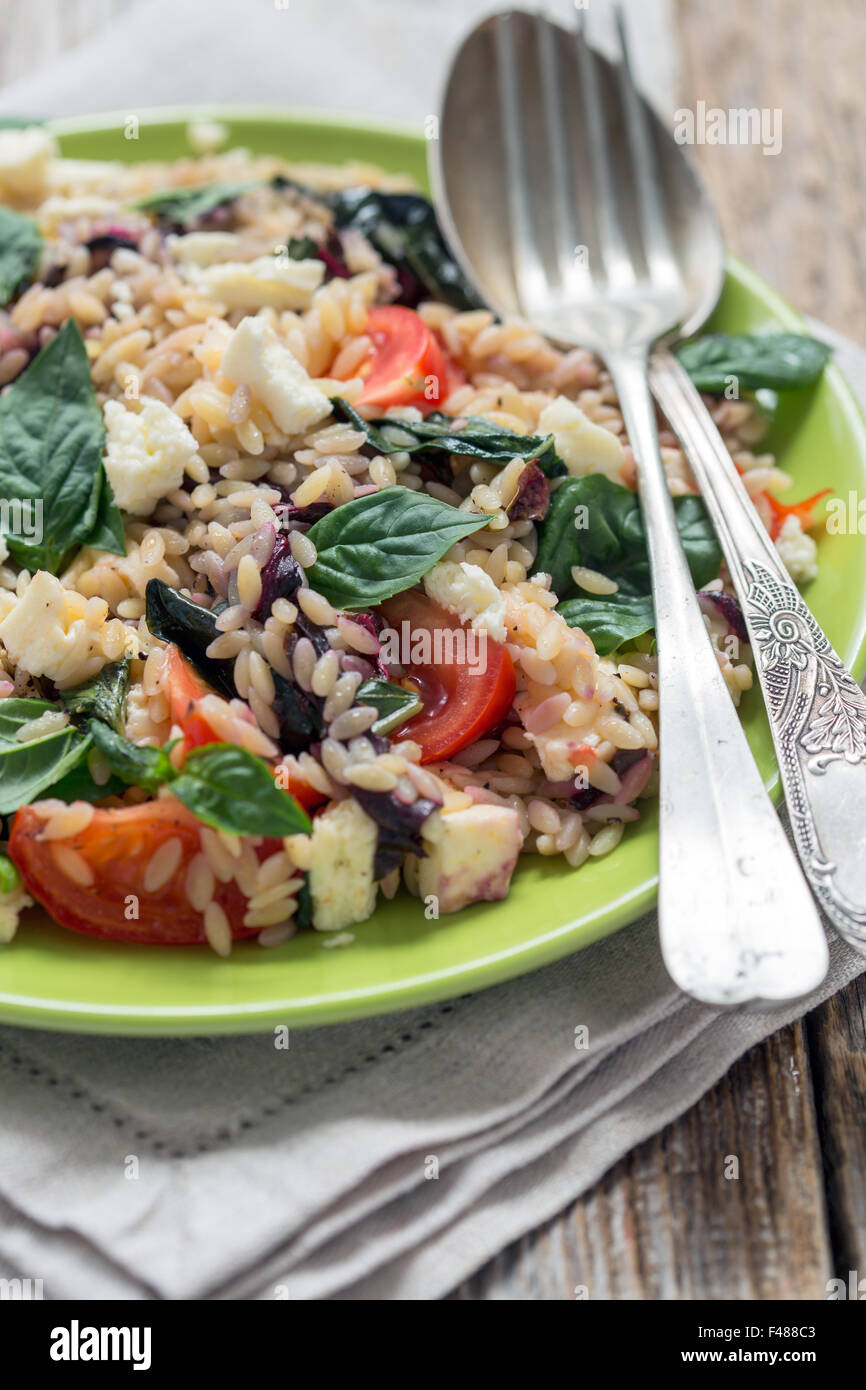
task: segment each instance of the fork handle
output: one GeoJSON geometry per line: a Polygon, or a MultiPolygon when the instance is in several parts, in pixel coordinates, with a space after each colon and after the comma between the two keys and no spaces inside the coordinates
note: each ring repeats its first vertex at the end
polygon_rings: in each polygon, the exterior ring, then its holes
{"type": "Polygon", "coordinates": [[[866,699],[801,597],[763,526],[702,398],[675,357],[664,350],[653,356],[650,381],[660,406],[683,445],[720,540],[741,604],[764,696],[797,850],[812,890],[840,935],[863,954],[866,948],[866,699]]]}
{"type": "Polygon", "coordinates": [[[606,356],[636,460],[655,605],[660,695],[660,867],[659,916],[662,953],[670,976],[683,990],[710,1004],[727,1005],[798,998],[816,987],[825,975],[829,956],[820,919],[794,855],[766,793],[706,630],[680,540],[660,453],[645,353],[627,351],[606,356]]]}

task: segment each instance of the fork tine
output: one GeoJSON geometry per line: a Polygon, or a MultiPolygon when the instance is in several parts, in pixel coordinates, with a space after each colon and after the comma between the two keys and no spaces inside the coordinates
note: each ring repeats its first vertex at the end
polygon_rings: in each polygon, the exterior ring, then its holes
{"type": "Polygon", "coordinates": [[[626,133],[636,186],[640,216],[640,229],[647,266],[653,278],[665,282],[678,278],[667,221],[659,193],[657,167],[645,106],[637,91],[630,56],[625,19],[619,0],[613,0],[614,13],[622,60],[618,67],[619,86],[625,114],[626,133]]]}
{"type": "Polygon", "coordinates": [[[578,8],[575,38],[578,67],[580,106],[589,149],[593,188],[593,200],[602,255],[611,285],[620,290],[635,284],[635,272],[617,212],[612,178],[608,160],[602,101],[594,57],[586,38],[583,12],[578,8]]]}
{"type": "Polygon", "coordinates": [[[551,190],[552,218],[556,251],[556,263],[563,286],[575,292],[583,292],[592,276],[591,262],[578,259],[578,248],[587,244],[582,231],[566,132],[568,122],[564,105],[564,81],[560,74],[552,24],[537,11],[535,15],[540,78],[547,146],[551,161],[551,190]]]}
{"type": "Polygon", "coordinates": [[[538,250],[529,190],[530,182],[526,154],[519,60],[516,49],[513,12],[497,16],[495,36],[496,75],[505,148],[506,174],[511,231],[511,250],[516,286],[521,307],[545,302],[549,296],[549,282],[538,250]]]}

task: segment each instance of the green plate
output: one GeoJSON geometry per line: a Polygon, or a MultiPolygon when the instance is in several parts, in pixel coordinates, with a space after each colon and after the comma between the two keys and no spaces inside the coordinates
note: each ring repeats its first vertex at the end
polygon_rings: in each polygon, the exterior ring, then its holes
{"type": "MultiPolygon", "coordinates": [[[[652,905],[656,893],[657,822],[651,813],[632,829],[614,854],[574,871],[562,861],[527,857],[516,872],[509,897],[504,903],[478,905],[437,922],[425,920],[422,904],[405,895],[381,906],[372,920],[354,929],[355,941],[347,948],[325,949],[322,936],[311,931],[275,950],[243,944],[224,962],[206,949],[132,947],[91,940],[32,917],[0,955],[0,1020],[69,1031],[165,1035],[266,1030],[279,1023],[296,1026],[320,1024],[412,1006],[481,988],[536,968],[609,934],[652,905]]],[[[842,496],[866,493],[866,428],[853,396],[836,368],[830,367],[819,384],[784,401],[768,445],[796,481],[796,498],[828,485],[842,496]]],[[[424,141],[419,135],[376,125],[272,111],[207,111],[229,124],[233,143],[303,161],[368,161],[426,182],[424,141]]],[[[813,611],[847,664],[860,676],[866,664],[866,545],[857,535],[821,537],[819,575],[806,594],[813,611]]],[[[137,141],[125,138],[124,115],[58,123],[64,153],[76,157],[132,160],[172,158],[188,153],[184,123],[192,113],[171,110],[143,117],[137,141]]],[[[774,327],[799,330],[802,322],[750,269],[731,261],[724,293],[712,326],[729,332],[774,327]]],[[[743,702],[744,723],[767,785],[778,790],[770,735],[757,691],[743,702]]]]}

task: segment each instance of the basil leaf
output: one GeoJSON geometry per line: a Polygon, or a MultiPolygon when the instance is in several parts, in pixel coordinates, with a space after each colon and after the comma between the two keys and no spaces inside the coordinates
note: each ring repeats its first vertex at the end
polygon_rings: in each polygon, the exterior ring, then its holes
{"type": "Polygon", "coordinates": [[[588,635],[599,655],[605,655],[653,629],[655,621],[652,594],[630,595],[618,592],[607,596],[585,595],[567,600],[558,606],[557,611],[571,627],[579,627],[588,635]]]}
{"type": "Polygon", "coordinates": [[[176,777],[176,770],[170,760],[169,753],[172,743],[161,748],[136,745],[101,720],[95,718],[90,720],[89,729],[94,745],[107,760],[113,773],[124,782],[154,793],[163,785],[176,777]]]}
{"type": "Polygon", "coordinates": [[[9,208],[0,206],[0,305],[5,305],[32,280],[41,252],[43,241],[36,224],[32,219],[9,208]]]}
{"type": "Polygon", "coordinates": [[[777,333],[729,335],[718,333],[696,338],[678,348],[677,356],[698,389],[721,394],[735,377],[740,390],[772,389],[789,390],[811,383],[819,376],[831,355],[831,348],[826,344],[805,334],[777,333]]]}
{"type": "Polygon", "coordinates": [[[278,742],[282,751],[288,753],[297,753],[307,750],[313,742],[323,737],[326,732],[321,710],[322,701],[315,696],[304,691],[272,669],[275,692],[272,708],[279,724],[278,742]]]}
{"type": "MultiPolygon", "coordinates": [[[[337,193],[329,198],[337,228],[353,227],[362,232],[383,258],[397,270],[401,291],[398,302],[414,307],[427,293],[459,309],[484,307],[483,302],[453,257],[440,230],[432,204],[419,193],[386,193],[366,187],[357,187],[337,193]]],[[[324,201],[322,195],[313,195],[324,201]]]]}
{"type": "Polygon", "coordinates": [[[287,249],[289,258],[297,261],[310,259],[318,257],[319,245],[315,240],[308,236],[298,238],[293,237],[288,240],[287,249]]]}
{"type": "Polygon", "coordinates": [[[376,453],[385,455],[409,451],[421,463],[437,453],[469,457],[504,466],[517,456],[536,463],[548,477],[561,476],[567,471],[557,454],[554,435],[536,436],[523,435],[479,417],[453,417],[441,412],[433,412],[420,422],[383,419],[365,420],[342,398],[336,397],[330,402],[336,415],[367,435],[368,446],[376,453]]]}
{"type": "Polygon", "coordinates": [[[206,656],[206,649],[219,634],[214,614],[182,595],[160,579],[152,578],[146,585],[146,619],[149,630],[161,640],[175,644],[206,682],[216,691],[229,699],[235,698],[237,693],[232,678],[233,662],[226,660],[216,660],[206,656]]]}
{"type": "Polygon", "coordinates": [[[98,719],[114,729],[118,734],[123,735],[125,727],[124,715],[126,698],[129,682],[130,658],[125,656],[121,661],[107,665],[92,679],[79,687],[60,692],[60,700],[70,714],[98,719]]]}
{"type": "Polygon", "coordinates": [[[105,783],[94,782],[89,766],[89,758],[85,757],[83,761],[75,766],[55,783],[44,790],[43,796],[58,799],[68,803],[79,800],[95,802],[112,795],[119,795],[126,791],[127,783],[112,773],[105,783]]]}
{"type": "Polygon", "coordinates": [[[225,181],[192,188],[174,188],[160,191],[132,203],[131,207],[150,213],[160,221],[176,226],[187,227],[217,208],[236,199],[256,185],[256,180],[242,182],[225,181]]]}
{"type": "Polygon", "coordinates": [[[458,540],[484,527],[490,518],[455,508],[432,497],[396,485],[356,499],[338,507],[315,523],[307,534],[319,553],[317,560],[307,572],[312,587],[341,609],[368,608],[416,584],[458,540]]]}
{"type": "MultiPolygon", "coordinates": [[[[7,534],[8,547],[18,563],[33,570],[41,567],[55,574],[72,548],[87,543],[98,524],[104,522],[114,505],[102,463],[104,432],[102,414],[92,385],[87,354],[77,324],[69,319],[50,343],[0,397],[0,496],[23,503],[24,513],[34,525],[32,538],[18,532],[7,534]],[[107,511],[102,499],[103,488],[111,501],[107,511]]],[[[105,536],[99,535],[104,547],[123,554],[126,546],[105,536]]]]}
{"type": "Polygon", "coordinates": [[[312,927],[313,915],[313,907],[308,875],[304,875],[297,897],[296,922],[299,929],[312,927]]]}
{"type": "Polygon", "coordinates": [[[192,750],[188,755],[182,771],[172,782],[171,791],[200,819],[212,826],[236,834],[281,837],[311,831],[310,821],[293,797],[276,785],[273,770],[262,760],[241,747],[228,744],[214,744],[192,750]]]}
{"type": "Polygon", "coordinates": [[[85,761],[91,740],[71,724],[44,737],[21,743],[17,738],[18,729],[50,710],[56,710],[57,706],[47,701],[8,697],[0,700],[0,814],[9,814],[35,799],[72,769],[85,761]]]}
{"type": "Polygon", "coordinates": [[[374,733],[384,736],[396,729],[423,709],[423,703],[417,694],[394,682],[373,678],[364,682],[359,688],[356,695],[356,702],[375,707],[379,712],[380,718],[371,726],[374,733]]]}
{"type": "Polygon", "coordinates": [[[103,466],[101,470],[101,483],[95,521],[84,543],[89,547],[122,555],[126,555],[126,539],[122,517],[103,466]]]}
{"type": "Polygon", "coordinates": [[[423,827],[428,817],[441,806],[441,802],[419,796],[411,805],[401,801],[391,792],[375,792],[356,787],[352,789],[352,796],[378,827],[377,845],[374,862],[374,877],[378,882],[401,864],[406,853],[425,858],[427,852],[422,837],[423,827]]]}
{"type": "MultiPolygon", "coordinates": [[[[534,571],[552,574],[552,589],[560,601],[558,610],[571,625],[583,627],[602,655],[652,628],[654,620],[649,563],[638,495],[600,475],[566,479],[553,496],[546,520],[539,527],[539,542],[534,571]],[[590,595],[580,590],[570,575],[574,564],[597,570],[617,582],[619,591],[609,596],[590,595]]],[[[700,588],[717,575],[721,562],[721,550],[702,500],[693,494],[673,499],[678,528],[695,587],[700,588]]]]}

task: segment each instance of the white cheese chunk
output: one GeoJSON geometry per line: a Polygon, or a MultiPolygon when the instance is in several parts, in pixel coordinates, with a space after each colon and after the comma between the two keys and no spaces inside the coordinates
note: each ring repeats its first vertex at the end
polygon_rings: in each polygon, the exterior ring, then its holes
{"type": "Polygon", "coordinates": [[[263,318],[246,316],[239,324],[221,357],[221,372],[234,385],[246,385],[265,407],[279,430],[288,435],[307,432],[331,413],[331,403],[322,391],[312,383],[306,371],[263,318]]]}
{"type": "Polygon", "coordinates": [[[166,246],[175,261],[182,264],[192,264],[204,268],[229,260],[236,252],[240,239],[235,233],[215,231],[198,231],[180,235],[169,235],[166,239],[166,246]]]}
{"type": "Polygon", "coordinates": [[[537,433],[544,436],[553,433],[557,450],[570,475],[581,476],[592,473],[602,473],[618,484],[622,482],[621,471],[625,458],[623,446],[617,436],[603,426],[593,423],[579,407],[563,395],[559,395],[543,409],[539,417],[537,433]]]}
{"type": "Polygon", "coordinates": [[[134,515],[149,516],[159,501],[181,484],[186,464],[197,452],[196,440],[181,420],[165,403],[147,398],[140,413],[135,413],[114,400],[107,401],[104,408],[107,447],[105,467],[118,506],[134,515]]]}
{"type": "Polygon", "coordinates": [[[374,911],[377,889],[374,874],[374,862],[378,837],[378,827],[355,800],[348,798],[331,806],[314,818],[311,845],[311,857],[308,881],[312,902],[312,924],[319,931],[337,931],[366,920],[374,911]]]}
{"type": "Polygon", "coordinates": [[[78,682],[83,665],[95,657],[98,668],[106,659],[99,649],[108,609],[106,604],[94,601],[89,608],[83,596],[62,586],[59,580],[45,571],[38,570],[0,624],[0,637],[13,663],[34,676],[46,676],[62,687],[78,682]]]}
{"type": "Polygon", "coordinates": [[[31,198],[39,195],[43,190],[50,161],[56,151],[56,143],[53,137],[41,126],[30,126],[25,128],[0,130],[0,197],[31,198]]]}
{"type": "Polygon", "coordinates": [[[794,581],[801,585],[813,580],[817,574],[817,547],[814,538],[803,530],[800,520],[797,516],[791,515],[786,518],[776,539],[775,544],[781,559],[794,581]]]}
{"type": "Polygon", "coordinates": [[[478,901],[502,899],[506,896],[523,841],[517,812],[510,807],[480,803],[467,808],[436,813],[428,819],[422,832],[428,854],[422,858],[408,856],[406,864],[406,881],[411,891],[423,899],[433,898],[438,914],[449,914],[478,901]]]}
{"type": "Polygon", "coordinates": [[[295,261],[288,257],[262,256],[248,262],[231,261],[206,267],[188,266],[187,276],[198,291],[232,309],[241,308],[256,310],[269,307],[278,310],[301,310],[309,307],[313,293],[323,283],[325,264],[317,259],[295,261]]]}
{"type": "Polygon", "coordinates": [[[432,600],[477,630],[484,630],[497,641],[505,641],[505,600],[492,579],[478,566],[465,562],[455,563],[446,561],[436,565],[424,578],[425,591],[432,600]]]}

